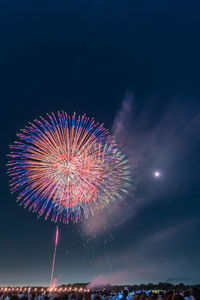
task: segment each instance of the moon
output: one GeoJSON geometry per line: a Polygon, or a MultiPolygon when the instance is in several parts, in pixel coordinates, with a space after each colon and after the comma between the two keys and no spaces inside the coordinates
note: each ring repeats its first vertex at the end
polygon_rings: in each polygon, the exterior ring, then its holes
{"type": "Polygon", "coordinates": [[[155,171],[154,174],[155,177],[160,177],[160,172],[159,171],[155,171]]]}

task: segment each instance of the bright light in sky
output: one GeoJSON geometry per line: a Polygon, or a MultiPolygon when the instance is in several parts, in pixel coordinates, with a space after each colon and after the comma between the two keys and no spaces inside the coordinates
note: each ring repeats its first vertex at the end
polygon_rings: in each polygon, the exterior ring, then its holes
{"type": "Polygon", "coordinates": [[[160,177],[160,172],[159,171],[155,171],[154,174],[155,177],[160,177]]]}

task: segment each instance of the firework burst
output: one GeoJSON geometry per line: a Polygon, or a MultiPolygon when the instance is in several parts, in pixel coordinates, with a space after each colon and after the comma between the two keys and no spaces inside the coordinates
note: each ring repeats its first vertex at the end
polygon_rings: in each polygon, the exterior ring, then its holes
{"type": "Polygon", "coordinates": [[[103,126],[88,118],[84,115],[77,118],[75,114],[71,117],[62,111],[57,117],[53,114],[49,115],[47,120],[43,118],[34,121],[27,126],[18,135],[19,139],[15,144],[11,146],[10,160],[8,164],[9,169],[8,172],[11,177],[10,184],[11,192],[19,192],[17,200],[24,206],[37,213],[39,217],[43,215],[47,218],[51,214],[51,220],[56,222],[58,220],[68,223],[70,220],[76,221],[98,210],[102,210],[113,201],[123,198],[127,192],[127,188],[129,184],[129,171],[128,162],[125,156],[118,147],[114,139],[103,126]]]}

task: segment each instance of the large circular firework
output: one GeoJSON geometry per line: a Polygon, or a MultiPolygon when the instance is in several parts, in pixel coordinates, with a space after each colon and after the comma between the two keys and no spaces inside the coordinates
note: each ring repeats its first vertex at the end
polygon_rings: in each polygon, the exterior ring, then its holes
{"type": "Polygon", "coordinates": [[[14,145],[10,146],[12,150],[9,155],[11,159],[8,164],[9,168],[8,172],[11,177],[10,183],[11,191],[19,193],[17,200],[24,206],[37,213],[39,217],[43,214],[47,219],[51,214],[51,220],[54,221],[60,220],[67,224],[70,220],[75,221],[98,210],[102,210],[112,202],[125,196],[129,182],[129,173],[128,162],[125,156],[118,147],[112,136],[100,125],[93,120],[86,117],[85,115],[76,117],[75,113],[72,117],[63,112],[56,117],[54,114],[48,115],[48,119],[42,118],[31,123],[27,126],[18,134],[19,140],[14,145]]]}

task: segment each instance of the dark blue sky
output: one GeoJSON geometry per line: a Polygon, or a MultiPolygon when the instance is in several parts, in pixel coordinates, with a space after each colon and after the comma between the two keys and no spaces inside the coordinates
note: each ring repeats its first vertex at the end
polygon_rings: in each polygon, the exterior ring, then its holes
{"type": "Polygon", "coordinates": [[[59,225],[60,234],[55,271],[55,275],[59,283],[89,281],[101,274],[107,281],[133,283],[165,280],[170,277],[181,277],[200,281],[199,273],[200,261],[199,255],[200,247],[199,237],[200,223],[199,152],[200,104],[199,69],[200,37],[199,1],[96,0],[90,1],[79,0],[51,1],[0,1],[0,56],[1,142],[1,206],[0,229],[0,284],[49,284],[55,227],[50,221],[38,220],[35,215],[23,209],[16,204],[16,195],[10,195],[6,166],[9,146],[16,138],[16,133],[30,121],[48,112],[63,110],[70,114],[74,112],[84,113],[104,123],[107,128],[118,134],[135,165],[133,183],[135,196],[127,198],[127,205],[114,206],[104,215],[77,225],[59,225]],[[152,174],[156,168],[163,172],[161,177],[156,181],[152,174]],[[123,125],[121,132],[117,131],[118,120],[123,125]],[[129,90],[133,96],[124,97],[129,90]]]}

